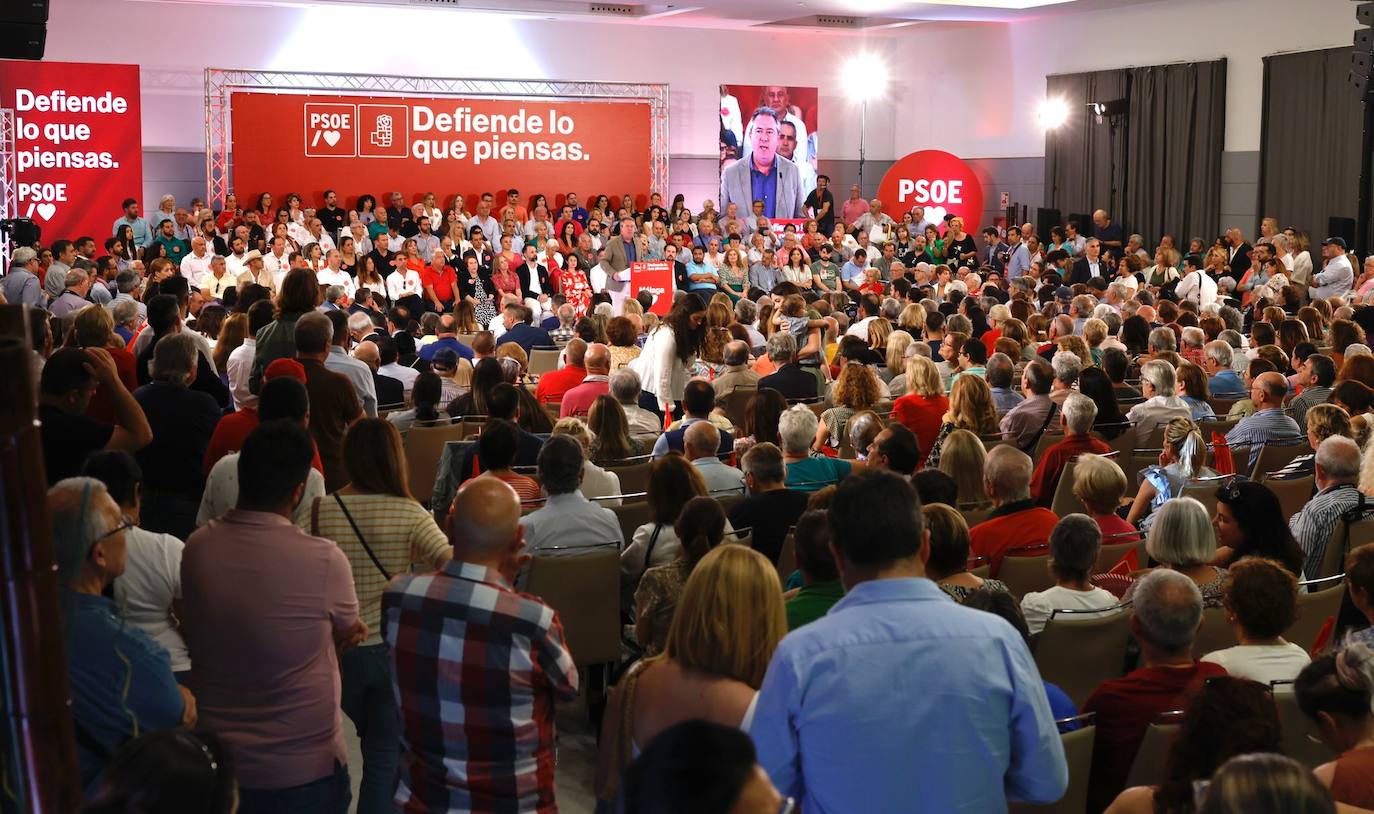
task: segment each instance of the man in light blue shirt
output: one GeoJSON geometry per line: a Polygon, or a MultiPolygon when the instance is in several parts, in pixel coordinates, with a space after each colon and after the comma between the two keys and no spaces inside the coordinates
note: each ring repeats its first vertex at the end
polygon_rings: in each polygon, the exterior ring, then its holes
{"type": "Polygon", "coordinates": [[[1015,228],[1010,228],[1007,233],[1008,246],[1005,276],[1008,281],[1016,279],[1023,275],[1029,267],[1031,258],[1028,247],[1022,241],[1020,231],[1015,228]]]}
{"type": "Polygon", "coordinates": [[[128,225],[132,229],[134,246],[138,248],[144,248],[152,242],[152,235],[147,221],[138,214],[139,205],[135,198],[127,198],[122,201],[123,216],[116,220],[112,227],[112,235],[118,235],[121,226],[128,225]]]}
{"type": "Polygon", "coordinates": [[[716,268],[705,260],[705,250],[699,245],[692,247],[692,259],[685,266],[689,281],[689,290],[697,292],[713,292],[718,289],[719,277],[716,268]]]}
{"type": "Polygon", "coordinates": [[[842,266],[840,272],[841,285],[848,291],[858,292],[860,288],[866,280],[867,256],[867,250],[860,248],[855,251],[851,259],[842,266]]]}
{"type": "Polygon", "coordinates": [[[1059,799],[1067,789],[1068,773],[1060,738],[1035,664],[1020,635],[1002,619],[957,604],[924,574],[930,546],[915,492],[906,480],[889,471],[867,470],[840,481],[830,508],[831,547],[847,593],[824,617],[789,634],[778,646],[761,688],[751,729],[760,762],[782,794],[796,797],[807,814],[848,811],[959,812],[1005,811],[1010,800],[1045,804],[1059,799]]]}

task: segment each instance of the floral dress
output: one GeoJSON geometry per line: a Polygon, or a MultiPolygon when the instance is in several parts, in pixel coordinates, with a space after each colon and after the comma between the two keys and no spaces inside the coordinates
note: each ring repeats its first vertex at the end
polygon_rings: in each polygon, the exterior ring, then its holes
{"type": "Polygon", "coordinates": [[[576,316],[580,318],[586,316],[592,292],[586,276],[580,269],[570,271],[564,270],[559,276],[559,287],[568,304],[573,306],[576,316]]]}

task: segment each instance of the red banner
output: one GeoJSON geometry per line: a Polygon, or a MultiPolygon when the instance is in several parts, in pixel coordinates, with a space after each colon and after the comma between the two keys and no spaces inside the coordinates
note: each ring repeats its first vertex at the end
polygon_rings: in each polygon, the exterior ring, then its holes
{"type": "Polygon", "coordinates": [[[31,218],[42,230],[43,243],[91,235],[100,245],[112,232],[112,223],[121,216],[120,204],[124,198],[142,198],[142,155],[139,66],[126,65],[0,60],[0,107],[15,110],[19,216],[31,218]]]}
{"type": "Polygon", "coordinates": [[[567,192],[577,192],[586,206],[594,194],[648,196],[651,173],[651,112],[647,102],[571,102],[547,100],[499,100],[435,97],[388,97],[241,92],[231,95],[232,184],[241,204],[247,206],[262,192],[301,194],[308,207],[321,200],[325,189],[335,188],[350,207],[359,195],[370,192],[385,206],[384,194],[400,190],[410,203],[433,191],[445,207],[455,192],[466,195],[469,212],[482,192],[500,193],[517,188],[527,203],[535,193],[544,193],[552,205],[567,192]]]}
{"type": "Polygon", "coordinates": [[[649,311],[664,317],[671,309],[674,289],[673,270],[673,263],[666,261],[637,261],[630,264],[631,276],[629,296],[634,299],[641,290],[647,290],[654,298],[649,311]]]}
{"type": "Polygon", "coordinates": [[[945,151],[926,150],[909,154],[895,162],[883,177],[877,195],[888,207],[893,218],[900,222],[902,215],[916,206],[924,207],[924,220],[940,223],[947,213],[963,217],[965,231],[976,237],[983,212],[983,191],[977,175],[963,160],[945,151]]]}

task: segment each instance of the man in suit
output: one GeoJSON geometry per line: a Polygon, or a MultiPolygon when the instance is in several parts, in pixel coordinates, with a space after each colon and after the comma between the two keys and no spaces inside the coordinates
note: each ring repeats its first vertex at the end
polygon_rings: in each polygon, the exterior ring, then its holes
{"type": "Polygon", "coordinates": [[[1231,226],[1226,233],[1226,239],[1228,246],[1229,265],[1231,270],[1230,276],[1239,282],[1250,266],[1250,254],[1252,250],[1252,245],[1245,241],[1240,229],[1231,226]]]}
{"type": "Polygon", "coordinates": [[[538,252],[533,242],[524,244],[523,253],[525,262],[516,269],[520,282],[521,290],[525,295],[526,302],[534,310],[536,303],[540,311],[549,311],[549,297],[552,291],[547,268],[538,263],[538,252]]]}
{"type": "Polygon", "coordinates": [[[1113,274],[1106,263],[1101,260],[1101,242],[1095,238],[1091,238],[1086,242],[1083,255],[1073,263],[1066,284],[1071,285],[1081,283],[1085,284],[1094,277],[1109,277],[1113,274]]]}
{"type": "Polygon", "coordinates": [[[503,318],[506,330],[500,337],[500,344],[511,342],[518,344],[528,356],[532,348],[537,347],[557,347],[549,333],[541,328],[532,325],[533,311],[528,306],[511,301],[503,308],[503,318]]]}
{"type": "Polygon", "coordinates": [[[608,239],[604,245],[602,262],[609,267],[605,289],[618,304],[628,295],[630,276],[629,264],[636,261],[649,259],[638,257],[635,242],[635,221],[627,217],[620,222],[619,231],[615,236],[608,239]]]}
{"type": "Polygon", "coordinates": [[[378,406],[405,404],[405,389],[403,383],[398,379],[379,373],[380,361],[380,349],[373,341],[362,341],[353,352],[354,358],[364,363],[371,371],[376,393],[376,398],[378,406]]]}
{"type": "Polygon", "coordinates": [[[766,351],[769,359],[776,367],[775,372],[760,379],[757,384],[758,389],[774,389],[788,399],[799,399],[816,398],[818,390],[818,379],[812,371],[803,369],[796,363],[797,349],[796,339],[789,332],[775,332],[767,341],[766,351]]]}
{"type": "Polygon", "coordinates": [[[760,107],[754,111],[750,121],[750,136],[752,147],[749,155],[726,168],[721,175],[721,205],[723,209],[733,202],[741,208],[752,205],[755,200],[763,201],[763,215],[769,218],[803,218],[805,193],[802,189],[800,171],[796,164],[780,157],[777,152],[781,130],[778,113],[769,107],[760,107]]]}

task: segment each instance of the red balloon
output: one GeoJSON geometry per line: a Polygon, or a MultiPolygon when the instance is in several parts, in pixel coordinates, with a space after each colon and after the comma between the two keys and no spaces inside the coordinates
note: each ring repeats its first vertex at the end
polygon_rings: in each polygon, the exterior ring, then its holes
{"type": "Polygon", "coordinates": [[[902,215],[918,205],[925,207],[925,219],[939,223],[948,214],[960,215],[964,221],[965,232],[976,236],[983,211],[983,190],[975,171],[961,159],[950,153],[937,150],[924,150],[909,154],[895,162],[884,176],[879,186],[878,196],[891,216],[900,223],[902,215]]]}

